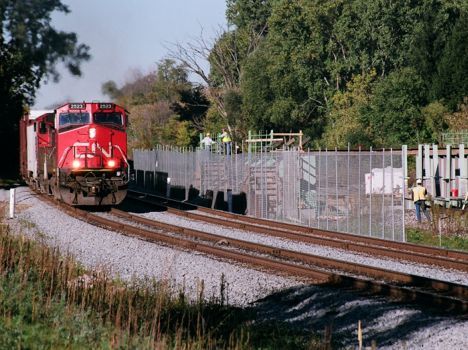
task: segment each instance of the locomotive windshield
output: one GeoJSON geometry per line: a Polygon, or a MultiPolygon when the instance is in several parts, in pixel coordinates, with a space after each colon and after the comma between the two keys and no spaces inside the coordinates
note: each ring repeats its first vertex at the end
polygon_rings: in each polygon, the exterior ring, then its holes
{"type": "Polygon", "coordinates": [[[98,113],[94,113],[94,123],[99,124],[108,124],[121,127],[123,126],[123,118],[121,113],[117,112],[96,112],[98,113]]]}
{"type": "Polygon", "coordinates": [[[66,128],[68,129],[73,127],[82,125],[87,124],[90,122],[90,118],[89,113],[84,113],[79,112],[75,113],[61,113],[59,116],[59,127],[62,128],[66,128]]]}

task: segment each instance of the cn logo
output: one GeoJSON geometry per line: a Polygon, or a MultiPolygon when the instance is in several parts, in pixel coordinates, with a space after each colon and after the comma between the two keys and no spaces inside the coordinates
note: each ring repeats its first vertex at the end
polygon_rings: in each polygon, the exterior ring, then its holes
{"type": "MultiPolygon", "coordinates": [[[[112,149],[112,145],[109,141],[108,148],[108,150],[107,150],[101,146],[98,142],[93,142],[91,145],[91,151],[92,153],[96,153],[96,150],[100,150],[104,156],[109,157],[107,158],[111,157],[112,149]]],[[[84,142],[76,142],[72,145],[75,147],[88,147],[88,143],[84,142]]]]}
{"type": "Polygon", "coordinates": [[[109,158],[110,157],[111,157],[112,146],[110,142],[109,143],[108,145],[109,149],[108,151],[101,146],[100,145],[98,142],[94,142],[92,145],[92,152],[95,153],[97,148],[99,150],[103,153],[103,155],[109,158]]]}

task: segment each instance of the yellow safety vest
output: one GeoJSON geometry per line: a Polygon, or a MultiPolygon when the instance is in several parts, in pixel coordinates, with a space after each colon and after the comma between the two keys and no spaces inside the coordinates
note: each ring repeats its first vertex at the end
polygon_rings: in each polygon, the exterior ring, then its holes
{"type": "Polygon", "coordinates": [[[229,135],[227,134],[222,138],[222,142],[231,142],[231,139],[229,135]]]}
{"type": "Polygon", "coordinates": [[[415,202],[419,200],[425,200],[427,191],[426,190],[423,186],[418,186],[412,189],[413,193],[413,201],[415,202]]]}

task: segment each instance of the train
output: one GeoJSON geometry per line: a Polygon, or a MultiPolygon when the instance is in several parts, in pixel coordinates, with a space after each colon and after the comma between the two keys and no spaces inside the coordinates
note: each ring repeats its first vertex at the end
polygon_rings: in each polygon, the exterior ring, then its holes
{"type": "Polygon", "coordinates": [[[31,110],[22,117],[19,124],[20,136],[20,173],[25,182],[32,188],[48,194],[72,206],[99,206],[116,205],[122,202],[126,196],[130,175],[130,167],[127,155],[127,140],[128,112],[122,107],[114,103],[90,102],[67,103],[53,110],[31,110]]]}

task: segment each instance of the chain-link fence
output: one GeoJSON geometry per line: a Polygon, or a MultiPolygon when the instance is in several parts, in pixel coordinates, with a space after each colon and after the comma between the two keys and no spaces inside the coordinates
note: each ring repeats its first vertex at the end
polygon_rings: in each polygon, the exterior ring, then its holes
{"type": "Polygon", "coordinates": [[[238,200],[244,200],[246,205],[237,205],[248,215],[257,217],[290,222],[317,228],[404,241],[403,195],[405,191],[402,152],[390,150],[370,151],[311,151],[283,150],[271,152],[265,152],[234,154],[228,156],[207,151],[160,147],[153,150],[134,150],[134,162],[138,186],[166,195],[176,196],[187,200],[204,199],[214,207],[217,201],[225,202],[225,209],[229,208],[229,195],[239,196],[238,200]]]}

